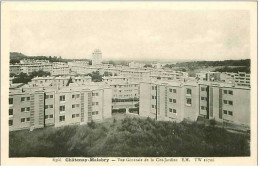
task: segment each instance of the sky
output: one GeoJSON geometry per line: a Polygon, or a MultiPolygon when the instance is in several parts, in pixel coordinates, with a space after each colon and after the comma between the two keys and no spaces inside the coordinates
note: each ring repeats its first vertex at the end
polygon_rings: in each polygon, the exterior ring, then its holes
{"type": "Polygon", "coordinates": [[[250,58],[250,17],[248,11],[228,10],[219,10],[215,11],[203,10],[194,11],[190,10],[121,10],[96,10],[86,11],[12,11],[10,23],[10,52],[20,52],[26,55],[60,56],[63,58],[91,58],[91,54],[94,49],[98,48],[102,51],[104,59],[120,59],[118,58],[134,59],[183,60],[213,60],[236,59],[243,59],[250,58]]]}

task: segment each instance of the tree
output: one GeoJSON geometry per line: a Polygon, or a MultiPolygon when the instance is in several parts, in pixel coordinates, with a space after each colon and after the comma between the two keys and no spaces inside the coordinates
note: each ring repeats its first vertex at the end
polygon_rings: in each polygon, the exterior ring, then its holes
{"type": "Polygon", "coordinates": [[[17,77],[13,79],[13,83],[22,83],[26,84],[31,81],[32,78],[25,73],[20,73],[17,77]]]}
{"type": "Polygon", "coordinates": [[[144,66],[145,68],[152,67],[152,65],[150,64],[145,64],[144,66]]]}
{"type": "Polygon", "coordinates": [[[91,76],[93,82],[102,82],[103,78],[102,79],[102,75],[100,75],[99,71],[95,71],[93,72],[88,74],[88,76],[91,76]]]}
{"type": "Polygon", "coordinates": [[[34,78],[35,77],[41,77],[50,76],[51,75],[50,72],[42,71],[44,70],[41,70],[37,71],[33,71],[30,75],[30,77],[34,78]]]}

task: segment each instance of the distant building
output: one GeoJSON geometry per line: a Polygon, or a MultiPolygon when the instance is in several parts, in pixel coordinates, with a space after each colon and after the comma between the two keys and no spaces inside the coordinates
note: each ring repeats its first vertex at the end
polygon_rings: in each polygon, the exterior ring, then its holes
{"type": "Polygon", "coordinates": [[[138,63],[133,61],[129,63],[129,67],[132,68],[141,68],[145,66],[145,64],[143,63],[138,63]]]}
{"type": "Polygon", "coordinates": [[[92,54],[92,66],[98,66],[102,65],[102,54],[101,50],[97,49],[95,49],[92,54]]]}
{"type": "Polygon", "coordinates": [[[48,76],[46,77],[37,77],[33,78],[31,82],[28,83],[28,86],[31,87],[50,87],[54,86],[63,87],[67,86],[70,79],[71,77],[72,83],[83,84],[91,82],[91,77],[89,76],[57,76],[59,77],[52,76],[48,76]]]}
{"type": "Polygon", "coordinates": [[[52,71],[51,69],[51,74],[52,76],[63,75],[69,75],[70,73],[70,69],[68,64],[63,62],[53,62],[52,71]]]}
{"type": "Polygon", "coordinates": [[[204,71],[200,71],[202,72],[196,73],[196,77],[198,80],[205,81],[220,81],[220,74],[222,73],[218,72],[204,71]]]}
{"type": "Polygon", "coordinates": [[[230,81],[230,77],[233,78],[234,82],[238,85],[243,86],[248,86],[252,85],[250,83],[250,74],[244,73],[246,72],[240,72],[236,73],[224,72],[226,73],[222,73],[221,78],[223,80],[227,80],[229,79],[230,81]]]}

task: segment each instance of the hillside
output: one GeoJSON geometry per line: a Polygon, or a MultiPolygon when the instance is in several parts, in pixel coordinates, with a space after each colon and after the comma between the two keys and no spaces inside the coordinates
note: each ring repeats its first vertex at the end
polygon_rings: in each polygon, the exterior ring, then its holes
{"type": "Polygon", "coordinates": [[[147,118],[125,117],[121,115],[119,119],[117,115],[101,124],[92,123],[80,126],[76,125],[59,128],[47,128],[35,130],[32,133],[26,130],[22,131],[10,132],[10,157],[68,157],[72,156],[83,157],[168,157],[198,156],[196,157],[237,156],[250,156],[249,140],[250,136],[242,134],[231,133],[221,128],[217,128],[213,126],[206,127],[195,123],[191,124],[183,122],[179,124],[172,122],[167,122],[157,121],[147,118]]]}

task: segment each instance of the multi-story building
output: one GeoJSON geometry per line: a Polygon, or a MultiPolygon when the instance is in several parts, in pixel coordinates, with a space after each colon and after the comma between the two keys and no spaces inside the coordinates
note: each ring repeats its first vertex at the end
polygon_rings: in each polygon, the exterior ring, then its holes
{"type": "Polygon", "coordinates": [[[91,121],[101,121],[107,118],[111,118],[112,96],[112,91],[109,87],[101,86],[97,86],[89,88],[85,86],[78,87],[72,86],[74,87],[64,87],[60,89],[54,88],[46,89],[42,89],[26,91],[23,89],[14,89],[10,90],[9,97],[9,127],[10,131],[16,130],[27,129],[32,130],[36,128],[42,128],[46,126],[52,125],[56,127],[73,124],[84,124],[91,121]]]}
{"type": "Polygon", "coordinates": [[[143,81],[148,81],[150,76],[151,71],[145,70],[138,69],[140,70],[134,69],[122,69],[120,74],[125,77],[131,77],[134,81],[138,82],[143,81]]]}
{"type": "Polygon", "coordinates": [[[10,65],[9,68],[9,73],[12,74],[19,75],[22,71],[21,66],[18,64],[14,64],[16,65],[10,65]]]}
{"type": "Polygon", "coordinates": [[[71,71],[74,72],[78,73],[79,74],[83,74],[85,73],[85,69],[89,67],[89,62],[87,61],[71,61],[73,62],[68,62],[68,65],[71,71]]]}
{"type": "Polygon", "coordinates": [[[143,63],[138,63],[133,61],[128,64],[130,68],[142,68],[146,65],[143,63]]]}
{"type": "Polygon", "coordinates": [[[112,76],[110,77],[103,77],[103,82],[107,85],[109,85],[112,90],[113,100],[113,104],[112,102],[113,107],[111,108],[115,109],[128,108],[133,108],[138,103],[139,99],[139,94],[140,84],[137,82],[133,82],[131,78],[130,77],[116,76],[112,76]]]}
{"type": "Polygon", "coordinates": [[[233,84],[208,82],[160,82],[144,82],[140,84],[140,116],[148,116],[160,120],[170,120],[179,122],[185,119],[188,119],[195,122],[199,116],[208,119],[214,119],[220,122],[226,122],[248,126],[250,125],[250,87],[238,87],[233,84]]]}
{"type": "Polygon", "coordinates": [[[37,77],[33,78],[31,82],[28,83],[28,86],[31,87],[47,87],[56,86],[61,87],[68,86],[69,82],[70,78],[72,83],[76,83],[80,85],[80,84],[84,85],[83,84],[91,82],[91,77],[89,76],[57,76],[59,77],[52,76],[49,76],[45,77],[37,77]]]}
{"type": "Polygon", "coordinates": [[[69,75],[70,73],[70,69],[68,64],[63,62],[54,62],[52,67],[51,74],[51,75],[55,76],[56,75],[69,75]]]}
{"type": "Polygon", "coordinates": [[[97,49],[95,49],[92,54],[92,65],[94,66],[98,66],[102,65],[102,54],[101,50],[97,49]]]}
{"type": "Polygon", "coordinates": [[[229,76],[230,77],[233,78],[233,79],[237,85],[244,86],[250,86],[250,74],[243,72],[233,73],[225,72],[227,73],[223,73],[221,76],[221,80],[227,80],[229,76]]]}
{"type": "Polygon", "coordinates": [[[220,81],[220,74],[222,73],[218,72],[204,71],[200,71],[202,72],[196,73],[196,77],[198,80],[205,81],[220,81]]]}
{"type": "Polygon", "coordinates": [[[159,69],[151,71],[150,79],[151,81],[156,80],[168,81],[175,80],[183,81],[188,78],[188,74],[187,72],[175,71],[166,71],[162,69],[159,69]]]}

